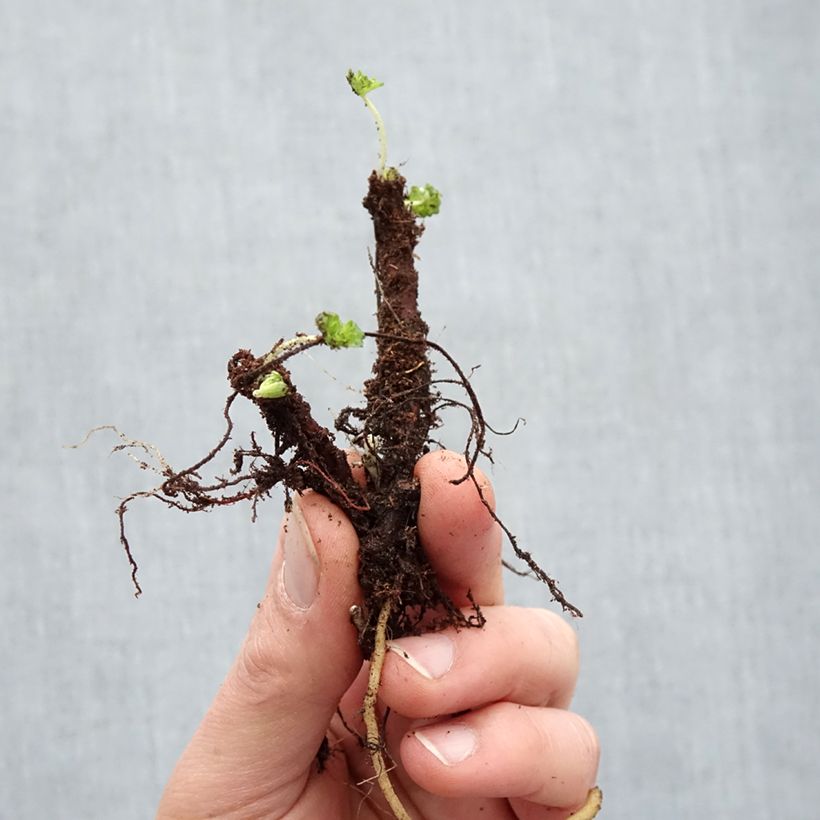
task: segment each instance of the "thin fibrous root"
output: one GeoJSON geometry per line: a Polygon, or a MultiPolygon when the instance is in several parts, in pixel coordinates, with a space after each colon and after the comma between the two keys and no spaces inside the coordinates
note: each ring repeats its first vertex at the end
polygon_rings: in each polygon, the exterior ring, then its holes
{"type": "Polygon", "coordinates": [[[600,788],[597,786],[590,790],[585,804],[577,811],[572,814],[567,820],[591,820],[597,816],[602,806],[602,793],[600,788]]]}
{"type": "Polygon", "coordinates": [[[376,710],[377,697],[386,650],[386,637],[387,623],[392,611],[392,602],[388,601],[382,607],[379,613],[374,638],[374,647],[371,657],[367,688],[363,703],[363,718],[366,729],[366,743],[379,787],[397,820],[412,820],[394,790],[382,752],[383,741],[376,710]]]}

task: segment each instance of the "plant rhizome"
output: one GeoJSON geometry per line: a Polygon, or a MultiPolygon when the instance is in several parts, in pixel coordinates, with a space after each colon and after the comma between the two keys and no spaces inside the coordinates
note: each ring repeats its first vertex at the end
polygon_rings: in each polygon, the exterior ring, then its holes
{"type": "MultiPolygon", "coordinates": [[[[417,538],[418,489],[413,466],[432,444],[431,433],[438,424],[438,411],[446,407],[461,407],[470,415],[470,429],[464,449],[467,467],[461,481],[471,481],[492,516],[498,520],[485,500],[473,470],[480,455],[491,457],[485,438],[490,430],[466,374],[445,350],[427,338],[428,328],[420,315],[414,251],[424,229],[423,219],[438,211],[440,196],[432,186],[406,188],[406,181],[395,168],[385,167],[386,143],[383,122],[366,94],[381,84],[353,71],[347,81],[374,113],[380,138],[380,166],[371,175],[363,203],[374,223],[375,255],[370,259],[376,282],[377,332],[363,333],[351,322],[343,323],[335,314],[323,313],[317,319],[318,333],[279,341],[262,357],[241,349],[228,360],[228,377],[231,389],[223,411],[227,426],[221,440],[199,462],[184,470],[174,471],[153,446],[124,438],[115,449],[142,449],[156,460],[163,480],[154,490],[130,494],[118,507],[121,541],[129,561],[138,595],[137,566],[125,531],[125,514],[130,502],[139,497],[154,497],[171,507],[191,512],[247,501],[255,507],[277,485],[284,485],[287,507],[293,494],[313,490],[329,498],[348,515],[360,539],[359,582],[363,592],[363,606],[352,608],[351,617],[358,630],[363,658],[371,660],[369,684],[363,707],[367,736],[361,740],[370,753],[379,785],[396,817],[409,817],[390,784],[376,702],[386,639],[447,627],[480,627],[484,621],[478,604],[466,617],[442,590],[417,538]],[[360,451],[366,474],[365,486],[354,480],[346,452],[336,444],[335,435],[314,419],[310,406],[296,387],[287,366],[288,359],[313,346],[343,347],[361,344],[364,336],[375,338],[377,353],[372,376],[364,385],[365,407],[344,407],[334,425],[360,451]],[[231,474],[206,481],[200,472],[226,447],[232,432],[231,406],[239,395],[257,405],[272,440],[263,446],[252,433],[249,446],[234,449],[231,474]],[[434,379],[430,351],[440,356],[455,373],[450,378],[434,379]],[[459,399],[443,396],[442,385],[462,389],[459,399]]],[[[511,532],[500,522],[516,554],[567,612],[581,615],[528,552],[520,548],[511,532]]],[[[317,753],[320,765],[327,745],[317,753]]],[[[141,467],[148,468],[148,461],[137,459],[141,467]]]]}

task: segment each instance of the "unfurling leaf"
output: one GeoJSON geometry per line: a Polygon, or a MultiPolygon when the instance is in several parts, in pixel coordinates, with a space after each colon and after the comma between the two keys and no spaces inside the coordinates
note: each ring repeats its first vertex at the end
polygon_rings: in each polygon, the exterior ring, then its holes
{"type": "Polygon", "coordinates": [[[364,333],[356,323],[351,320],[343,323],[337,313],[323,312],[316,317],[316,324],[323,337],[326,344],[332,348],[359,347],[363,346],[364,333]]]}
{"type": "Polygon", "coordinates": [[[355,72],[351,69],[347,73],[346,77],[349,84],[354,93],[361,97],[365,96],[372,91],[384,85],[385,84],[373,78],[369,77],[360,71],[355,72]]]}
{"type": "Polygon", "coordinates": [[[428,217],[439,213],[441,201],[441,194],[435,187],[428,183],[422,187],[416,186],[412,186],[405,200],[406,204],[416,216],[423,217],[428,217]]]}

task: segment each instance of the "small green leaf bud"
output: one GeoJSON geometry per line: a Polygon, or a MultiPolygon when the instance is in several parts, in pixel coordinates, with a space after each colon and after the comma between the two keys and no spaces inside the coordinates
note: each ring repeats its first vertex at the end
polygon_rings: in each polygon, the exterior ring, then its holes
{"type": "Polygon", "coordinates": [[[441,194],[435,187],[428,183],[422,187],[416,186],[412,186],[405,200],[406,204],[415,215],[421,217],[428,217],[439,213],[441,201],[441,194]]]}
{"type": "Polygon", "coordinates": [[[284,396],[290,391],[287,385],[284,381],[280,373],[274,371],[265,377],[257,389],[254,390],[252,394],[254,398],[269,399],[276,399],[284,396]]]}

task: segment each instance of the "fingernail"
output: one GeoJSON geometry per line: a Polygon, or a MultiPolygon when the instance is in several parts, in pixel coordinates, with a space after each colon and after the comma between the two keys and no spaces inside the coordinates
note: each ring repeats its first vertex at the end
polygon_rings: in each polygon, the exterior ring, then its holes
{"type": "Polygon", "coordinates": [[[389,649],[400,657],[416,671],[427,679],[438,679],[451,669],[454,659],[454,644],[448,636],[438,633],[432,633],[427,635],[406,637],[390,641],[387,645],[389,649]]]}
{"type": "Polygon", "coordinates": [[[320,564],[310,532],[307,526],[297,498],[294,498],[291,510],[286,516],[284,524],[284,562],[282,572],[282,580],[285,593],[292,604],[301,609],[306,609],[312,604],[318,588],[320,564]]]}
{"type": "Polygon", "coordinates": [[[453,765],[464,761],[474,753],[477,747],[477,738],[475,732],[465,725],[452,724],[425,727],[414,732],[415,736],[423,746],[441,762],[446,765],[453,765]]]}

